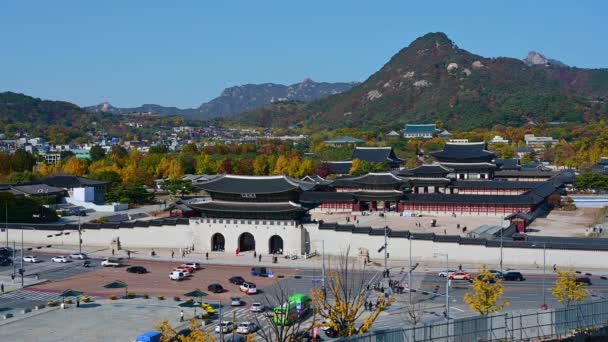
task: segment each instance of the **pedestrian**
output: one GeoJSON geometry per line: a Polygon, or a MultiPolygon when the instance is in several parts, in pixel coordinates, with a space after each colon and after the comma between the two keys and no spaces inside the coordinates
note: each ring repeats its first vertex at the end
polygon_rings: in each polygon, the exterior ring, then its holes
{"type": "Polygon", "coordinates": [[[255,250],[253,256],[254,256],[254,260],[257,256],[257,252],[255,250]]]}
{"type": "Polygon", "coordinates": [[[387,268],[386,273],[387,278],[391,277],[390,276],[390,270],[388,269],[387,268]]]}
{"type": "Polygon", "coordinates": [[[553,271],[556,272],[557,271],[557,267],[555,263],[553,266],[553,271]]]}
{"type": "Polygon", "coordinates": [[[80,297],[77,297],[76,300],[76,307],[80,307],[80,297]]]}
{"type": "Polygon", "coordinates": [[[447,235],[447,231],[448,230],[444,229],[444,235],[447,235]]]}
{"type": "Polygon", "coordinates": [[[1,283],[0,286],[0,292],[3,293],[5,292],[4,287],[4,283],[1,283]]]}
{"type": "Polygon", "coordinates": [[[206,260],[210,259],[209,258],[209,254],[207,251],[205,255],[206,256],[206,260]]]}
{"type": "Polygon", "coordinates": [[[185,256],[185,250],[182,250],[182,258],[186,257],[185,256]]]}
{"type": "Polygon", "coordinates": [[[458,268],[460,272],[461,270],[462,272],[462,264],[459,264],[458,268]]]}
{"type": "Polygon", "coordinates": [[[260,253],[258,256],[258,261],[261,262],[262,256],[260,253]]]}
{"type": "Polygon", "coordinates": [[[115,254],[115,251],[113,247],[111,251],[112,256],[116,255],[115,254]]]}
{"type": "Polygon", "coordinates": [[[130,260],[131,255],[131,251],[129,250],[128,249],[127,254],[127,255],[130,260]]]}
{"type": "Polygon", "coordinates": [[[175,253],[172,249],[171,254],[171,258],[174,258],[174,255],[175,253]]]}
{"type": "Polygon", "coordinates": [[[184,313],[182,309],[180,312],[180,322],[183,322],[184,320],[184,313]]]}

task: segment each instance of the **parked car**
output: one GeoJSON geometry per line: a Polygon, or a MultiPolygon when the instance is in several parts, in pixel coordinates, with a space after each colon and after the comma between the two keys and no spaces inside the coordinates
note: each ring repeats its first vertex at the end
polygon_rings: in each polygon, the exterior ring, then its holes
{"type": "Polygon", "coordinates": [[[186,276],[190,276],[191,274],[191,272],[186,268],[180,267],[176,267],[171,271],[179,272],[183,273],[186,276]]]}
{"type": "Polygon", "coordinates": [[[186,337],[190,336],[190,335],[192,332],[190,328],[185,328],[177,332],[176,337],[175,335],[174,341],[176,342],[180,341],[180,336],[186,337]]]}
{"type": "Polygon", "coordinates": [[[185,273],[190,273],[190,274],[194,273],[194,269],[190,267],[183,265],[181,265],[176,267],[173,269],[178,269],[183,271],[185,273]]]}
{"type": "Polygon", "coordinates": [[[228,279],[231,284],[239,285],[243,284],[245,281],[245,279],[243,277],[239,276],[234,276],[228,279]]]}
{"type": "Polygon", "coordinates": [[[62,263],[66,263],[68,262],[68,258],[65,256],[56,256],[52,258],[51,259],[52,262],[62,263]]]}
{"type": "Polygon", "coordinates": [[[498,278],[502,277],[503,273],[503,272],[496,270],[489,270],[488,272],[492,274],[493,275],[498,278]]]}
{"type": "Polygon", "coordinates": [[[520,272],[507,272],[502,275],[502,279],[506,281],[521,281],[526,280],[520,272]]]}
{"type": "Polygon", "coordinates": [[[472,277],[470,273],[459,271],[461,272],[456,272],[448,275],[448,279],[455,280],[471,280],[472,277]]]}
{"type": "Polygon", "coordinates": [[[262,304],[258,302],[253,302],[251,306],[251,311],[256,313],[263,312],[265,310],[265,306],[262,304]]]}
{"type": "Polygon", "coordinates": [[[242,304],[241,298],[239,297],[231,297],[231,306],[241,306],[242,304]]]}
{"type": "Polygon", "coordinates": [[[24,262],[36,263],[42,261],[35,256],[31,255],[28,256],[24,256],[23,259],[24,262]]]}
{"type": "Polygon", "coordinates": [[[13,264],[13,260],[9,258],[0,258],[0,266],[8,266],[13,264]]]}
{"type": "Polygon", "coordinates": [[[456,272],[458,271],[454,270],[451,270],[451,269],[449,270],[444,270],[439,272],[438,275],[440,277],[447,277],[447,276],[456,272]]]}
{"type": "Polygon", "coordinates": [[[576,278],[576,283],[580,285],[585,285],[589,286],[592,285],[592,282],[590,278],[588,277],[580,277],[576,278]]]}
{"type": "Polygon", "coordinates": [[[237,333],[246,334],[252,333],[256,331],[257,331],[258,328],[256,324],[257,323],[246,321],[239,323],[237,327],[237,333]]]}
{"type": "Polygon", "coordinates": [[[243,282],[240,286],[240,290],[248,294],[256,294],[257,292],[257,288],[255,284],[250,282],[243,282]]]}
{"type": "Polygon", "coordinates": [[[268,269],[265,267],[252,267],[251,270],[251,275],[256,276],[264,277],[268,277],[268,269]]]}
{"type": "Polygon", "coordinates": [[[120,258],[114,258],[110,257],[105,259],[101,262],[101,266],[106,267],[120,267],[122,264],[122,259],[120,258]]]}
{"type": "MultiPolygon", "coordinates": [[[[496,276],[492,276],[488,278],[487,283],[488,283],[492,284],[496,282],[496,276]]],[[[480,274],[476,276],[476,279],[483,281],[483,276],[480,274]]]]}
{"type": "Polygon", "coordinates": [[[88,256],[84,253],[73,253],[69,255],[70,260],[71,259],[78,259],[83,260],[88,258],[88,256]]]}
{"type": "Polygon", "coordinates": [[[210,284],[207,289],[211,292],[214,293],[220,293],[224,292],[224,291],[223,287],[220,284],[216,283],[212,283],[214,284],[210,284]]]}
{"type": "Polygon", "coordinates": [[[235,327],[233,322],[229,321],[223,321],[217,325],[215,329],[215,332],[218,333],[222,332],[223,333],[230,333],[235,327]]]}
{"type": "Polygon", "coordinates": [[[184,273],[179,271],[172,271],[169,276],[170,276],[170,279],[173,280],[179,281],[185,279],[186,277],[184,273]]]}
{"type": "Polygon", "coordinates": [[[126,269],[127,272],[130,273],[143,274],[148,273],[148,271],[145,267],[141,266],[131,266],[126,269]]]}
{"type": "Polygon", "coordinates": [[[197,262],[192,262],[184,264],[186,266],[191,268],[195,270],[197,270],[201,269],[201,267],[199,263],[197,262]]]}

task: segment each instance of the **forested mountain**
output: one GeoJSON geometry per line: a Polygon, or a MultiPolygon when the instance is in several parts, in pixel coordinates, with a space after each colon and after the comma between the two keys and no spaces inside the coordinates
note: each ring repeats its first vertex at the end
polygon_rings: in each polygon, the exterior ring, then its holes
{"type": "Polygon", "coordinates": [[[327,128],[346,127],[371,127],[386,129],[397,127],[405,123],[426,123],[442,120],[452,128],[468,129],[499,124],[517,126],[529,121],[563,121],[576,122],[591,121],[607,115],[608,69],[591,70],[549,65],[528,65],[521,60],[510,58],[486,58],[461,49],[443,33],[430,33],[417,39],[396,54],[384,66],[365,81],[346,92],[319,100],[304,106],[270,106],[240,115],[234,121],[246,124],[275,126],[292,125],[327,128]]]}
{"type": "Polygon", "coordinates": [[[307,78],[299,83],[288,85],[270,83],[258,84],[247,84],[224,89],[220,96],[202,104],[198,108],[182,109],[174,107],[166,107],[152,104],[148,104],[132,108],[117,108],[106,102],[98,105],[84,108],[89,111],[98,112],[110,112],[116,114],[123,114],[135,112],[152,112],[164,115],[181,115],[195,119],[208,119],[226,117],[252,110],[274,103],[294,100],[298,101],[309,102],[346,91],[353,87],[357,82],[345,83],[316,82],[307,78]]]}

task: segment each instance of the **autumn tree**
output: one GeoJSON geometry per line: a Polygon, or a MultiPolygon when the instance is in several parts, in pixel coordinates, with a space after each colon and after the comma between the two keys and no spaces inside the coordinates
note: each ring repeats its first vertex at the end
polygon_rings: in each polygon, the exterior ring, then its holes
{"type": "Polygon", "coordinates": [[[478,276],[473,281],[473,288],[464,295],[464,302],[468,304],[472,311],[476,312],[483,316],[486,316],[501,310],[510,304],[510,302],[506,300],[499,304],[498,302],[504,294],[505,288],[501,280],[496,278],[493,274],[488,271],[485,264],[480,271],[478,276]]]}
{"type": "Polygon", "coordinates": [[[324,287],[316,288],[311,291],[314,309],[318,315],[327,320],[328,324],[341,336],[352,336],[358,333],[362,334],[370,329],[378,316],[382,311],[392,304],[394,297],[386,298],[382,296],[378,297],[375,309],[368,315],[363,305],[369,300],[370,293],[367,289],[367,285],[372,281],[372,275],[356,267],[355,262],[349,259],[349,247],[346,252],[338,257],[337,265],[333,268],[330,261],[329,270],[326,274],[324,287]]]}
{"type": "Polygon", "coordinates": [[[204,153],[200,153],[197,157],[195,163],[196,164],[195,169],[197,174],[212,174],[216,173],[216,166],[214,162],[213,162],[208,154],[204,153]]]}
{"type": "Polygon", "coordinates": [[[172,342],[176,336],[177,332],[170,324],[167,320],[163,320],[155,325],[154,329],[160,332],[161,334],[160,342],[172,342]]]}
{"type": "Polygon", "coordinates": [[[304,177],[308,175],[312,175],[313,173],[314,167],[314,163],[312,159],[306,158],[300,163],[298,171],[298,176],[296,177],[300,178],[304,177]]]}
{"type": "Polygon", "coordinates": [[[195,319],[190,319],[190,327],[189,325],[190,334],[187,336],[179,336],[178,339],[179,342],[215,342],[215,337],[212,332],[204,329],[201,325],[199,320],[195,319]]]}
{"type": "Polygon", "coordinates": [[[101,146],[96,144],[89,150],[89,154],[92,162],[93,161],[94,162],[103,159],[105,156],[105,151],[101,146]]]}
{"type": "Polygon", "coordinates": [[[40,165],[39,172],[42,176],[50,176],[55,175],[61,173],[61,165],[59,164],[50,164],[44,163],[40,165]]]}
{"type": "Polygon", "coordinates": [[[554,297],[562,304],[567,307],[576,302],[579,302],[590,296],[587,290],[583,288],[583,284],[576,281],[577,277],[575,271],[572,269],[557,269],[558,277],[554,286],[551,290],[554,297]]]}
{"type": "Polygon", "coordinates": [[[225,158],[219,163],[217,171],[218,171],[218,173],[226,174],[230,174],[232,173],[233,165],[232,159],[228,158],[225,158]]]}
{"type": "Polygon", "coordinates": [[[11,171],[17,172],[32,171],[32,169],[36,163],[36,160],[32,154],[20,149],[13,153],[10,159],[11,171]]]}
{"type": "Polygon", "coordinates": [[[72,157],[67,160],[63,166],[63,172],[69,174],[79,176],[84,176],[87,172],[88,170],[86,161],[75,157],[72,157]]]}
{"type": "Polygon", "coordinates": [[[9,154],[2,152],[0,152],[0,175],[6,175],[10,174],[11,170],[11,159],[9,154]]]}
{"type": "Polygon", "coordinates": [[[352,162],[351,167],[349,173],[349,175],[353,176],[360,175],[362,172],[363,165],[361,160],[359,159],[354,159],[352,162]]]}
{"type": "Polygon", "coordinates": [[[274,167],[272,174],[275,175],[280,175],[287,174],[289,169],[289,160],[287,156],[283,155],[282,155],[280,156],[279,156],[274,167]]]}
{"type": "Polygon", "coordinates": [[[184,173],[184,171],[181,164],[178,159],[174,159],[170,162],[168,170],[164,176],[169,179],[172,180],[177,180],[183,177],[184,173]]]}
{"type": "Polygon", "coordinates": [[[270,171],[268,163],[268,156],[265,154],[260,154],[258,155],[257,155],[253,162],[253,174],[256,175],[260,176],[269,175],[270,171]]]}

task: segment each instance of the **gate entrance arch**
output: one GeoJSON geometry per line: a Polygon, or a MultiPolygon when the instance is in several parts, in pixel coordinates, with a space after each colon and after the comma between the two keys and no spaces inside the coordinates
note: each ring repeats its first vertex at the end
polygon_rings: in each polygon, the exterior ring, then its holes
{"type": "Polygon", "coordinates": [[[283,240],[280,236],[276,235],[273,235],[269,240],[269,253],[272,254],[283,254],[283,240]]]}
{"type": "Polygon", "coordinates": [[[240,235],[238,240],[238,244],[239,252],[254,251],[256,246],[255,245],[255,239],[253,235],[251,233],[245,232],[240,235]]]}
{"type": "Polygon", "coordinates": [[[222,253],[225,249],[225,240],[224,236],[220,233],[216,233],[212,235],[211,243],[212,251],[222,251],[222,253]]]}

